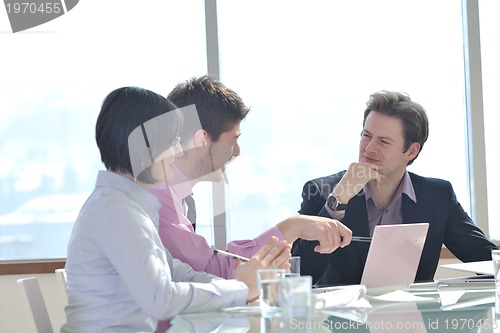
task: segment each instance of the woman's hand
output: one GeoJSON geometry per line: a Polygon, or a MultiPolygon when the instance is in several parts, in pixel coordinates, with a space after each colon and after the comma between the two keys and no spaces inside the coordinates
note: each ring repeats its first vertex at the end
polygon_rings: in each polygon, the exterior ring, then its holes
{"type": "Polygon", "coordinates": [[[257,280],[257,269],[276,268],[290,269],[289,259],[291,255],[290,250],[290,245],[285,241],[278,242],[277,237],[271,237],[267,243],[252,257],[251,257],[249,262],[241,263],[236,267],[234,277],[238,280],[243,282],[248,286],[249,290],[247,301],[253,301],[259,297],[259,290],[257,280]]]}

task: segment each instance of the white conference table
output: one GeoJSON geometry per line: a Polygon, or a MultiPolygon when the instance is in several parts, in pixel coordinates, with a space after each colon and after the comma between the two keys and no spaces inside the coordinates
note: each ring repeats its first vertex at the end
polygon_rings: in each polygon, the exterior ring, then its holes
{"type": "Polygon", "coordinates": [[[167,332],[171,333],[184,332],[265,332],[358,332],[381,333],[396,332],[400,333],[451,332],[500,332],[500,310],[495,311],[495,301],[499,302],[500,291],[495,291],[494,284],[465,288],[461,285],[441,287],[429,284],[414,284],[409,289],[405,289],[405,295],[416,296],[414,300],[409,296],[403,301],[396,299],[385,301],[378,300],[368,296],[364,297],[369,301],[371,307],[356,308],[328,308],[316,311],[308,318],[283,319],[279,314],[273,317],[267,318],[262,317],[255,307],[237,312],[222,311],[207,313],[186,314],[175,317],[171,322],[171,326],[167,332]]]}

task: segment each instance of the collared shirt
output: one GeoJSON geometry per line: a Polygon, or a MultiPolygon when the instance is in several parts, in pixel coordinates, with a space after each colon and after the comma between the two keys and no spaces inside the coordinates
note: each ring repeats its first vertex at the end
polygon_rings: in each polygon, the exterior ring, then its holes
{"type": "Polygon", "coordinates": [[[410,177],[406,170],[403,178],[391,202],[388,207],[383,207],[379,206],[374,202],[371,191],[370,191],[368,186],[363,187],[366,201],[370,235],[372,236],[376,225],[399,224],[403,224],[402,205],[402,195],[405,194],[416,203],[416,197],[410,177]]]}
{"type": "Polygon", "coordinates": [[[158,211],[159,203],[156,198],[129,179],[113,172],[101,171],[98,176],[95,189],[82,208],[74,225],[68,248],[66,266],[68,285],[68,305],[66,310],[67,323],[62,327],[61,332],[153,332],[159,320],[169,319],[181,312],[191,312],[215,310],[225,306],[245,305],[248,289],[243,283],[235,280],[226,281],[209,274],[197,272],[187,265],[173,258],[163,246],[157,232],[158,211]]]}
{"type": "MultiPolygon", "coordinates": [[[[166,186],[156,186],[148,190],[159,199],[161,204],[159,222],[159,235],[165,246],[174,257],[190,265],[196,270],[203,271],[225,278],[232,278],[234,274],[234,259],[215,254],[210,246],[204,237],[195,233],[190,222],[187,218],[185,208],[183,204],[183,199],[187,196],[192,193],[192,188],[189,182],[179,169],[175,167],[173,169],[173,180],[166,186]]],[[[263,233],[253,240],[241,240],[233,241],[227,244],[227,251],[246,257],[251,257],[268,241],[271,236],[275,236],[282,241],[284,237],[277,227],[274,226],[263,233]]]]}
{"type": "MultiPolygon", "coordinates": [[[[402,195],[406,194],[412,201],[416,202],[416,197],[412,183],[408,171],[405,171],[403,178],[391,202],[388,207],[383,207],[377,206],[373,199],[371,192],[367,184],[364,187],[363,192],[365,196],[367,211],[370,234],[372,236],[376,225],[395,224],[403,224],[402,205],[402,195]]],[[[325,203],[325,208],[330,215],[341,222],[345,214],[340,214],[337,212],[331,210],[325,203]]]]}

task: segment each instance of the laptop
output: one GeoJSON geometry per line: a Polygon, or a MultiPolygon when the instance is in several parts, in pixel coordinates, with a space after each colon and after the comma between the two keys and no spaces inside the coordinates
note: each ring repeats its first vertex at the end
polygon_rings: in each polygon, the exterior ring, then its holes
{"type": "Polygon", "coordinates": [[[361,284],[366,286],[369,294],[377,294],[399,289],[404,289],[414,282],[417,270],[426,238],[429,225],[428,223],[413,223],[410,224],[379,225],[375,227],[361,280],[361,284]]]}

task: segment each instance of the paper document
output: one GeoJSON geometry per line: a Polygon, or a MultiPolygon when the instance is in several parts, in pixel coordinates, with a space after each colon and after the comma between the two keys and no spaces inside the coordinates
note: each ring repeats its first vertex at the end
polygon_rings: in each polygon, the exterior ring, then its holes
{"type": "Polygon", "coordinates": [[[446,310],[451,310],[480,305],[494,303],[495,301],[495,286],[494,285],[490,288],[474,288],[470,289],[461,287],[457,288],[445,286],[440,287],[438,292],[441,303],[441,309],[446,310]]]}
{"type": "Polygon", "coordinates": [[[382,295],[369,297],[370,302],[376,301],[381,302],[379,301],[386,302],[412,302],[427,301],[431,301],[434,299],[431,297],[426,297],[418,296],[406,291],[401,290],[397,290],[382,295]]]}
{"type": "Polygon", "coordinates": [[[366,287],[363,285],[349,285],[347,286],[330,287],[320,288],[314,288],[313,291],[316,295],[316,299],[320,299],[324,301],[324,305],[323,309],[344,308],[361,308],[370,306],[368,302],[364,298],[366,291],[366,287]]]}
{"type": "Polygon", "coordinates": [[[483,261],[463,263],[449,264],[440,265],[440,267],[471,272],[482,274],[486,274],[493,275],[494,271],[494,269],[493,264],[491,260],[487,261],[483,261]]]}
{"type": "Polygon", "coordinates": [[[442,311],[443,310],[453,310],[471,307],[481,305],[495,304],[495,296],[493,295],[494,296],[489,296],[481,298],[472,299],[467,301],[459,302],[458,302],[454,304],[445,305],[441,306],[442,311]]]}

